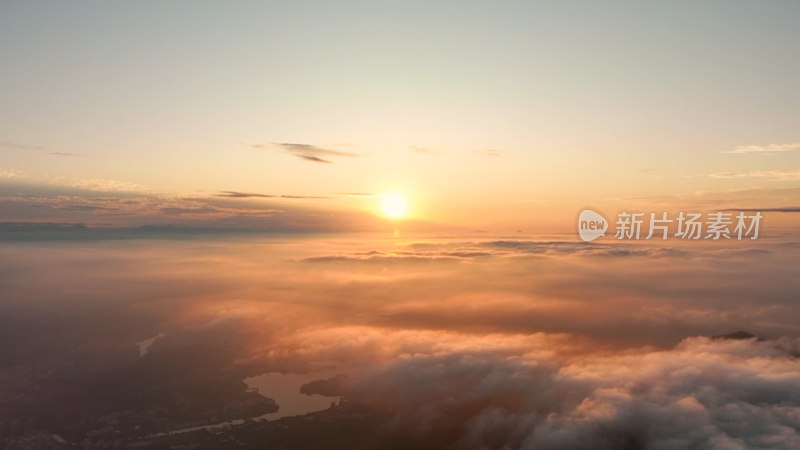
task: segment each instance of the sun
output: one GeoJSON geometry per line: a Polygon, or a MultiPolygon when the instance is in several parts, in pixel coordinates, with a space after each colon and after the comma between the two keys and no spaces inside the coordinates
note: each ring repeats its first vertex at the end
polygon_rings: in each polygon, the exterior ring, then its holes
{"type": "Polygon", "coordinates": [[[391,218],[396,219],[402,218],[406,215],[408,208],[408,204],[406,198],[402,194],[396,193],[381,194],[382,201],[381,202],[381,210],[383,214],[391,218]]]}

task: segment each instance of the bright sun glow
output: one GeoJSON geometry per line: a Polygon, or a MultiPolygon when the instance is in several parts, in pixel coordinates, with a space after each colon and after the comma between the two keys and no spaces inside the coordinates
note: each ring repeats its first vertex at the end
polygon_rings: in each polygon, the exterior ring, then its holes
{"type": "Polygon", "coordinates": [[[388,217],[396,219],[400,218],[406,215],[408,209],[408,205],[406,199],[402,194],[394,193],[390,193],[382,195],[381,211],[388,217]]]}

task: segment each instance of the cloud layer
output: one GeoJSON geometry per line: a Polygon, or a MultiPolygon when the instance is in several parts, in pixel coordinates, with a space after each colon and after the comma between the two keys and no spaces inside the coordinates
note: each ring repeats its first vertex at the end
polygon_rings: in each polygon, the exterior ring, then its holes
{"type": "Polygon", "coordinates": [[[342,374],[303,387],[305,392],[345,396],[354,409],[390,414],[383,432],[405,439],[420,448],[617,449],[621,448],[704,449],[793,448],[800,444],[800,349],[796,295],[797,242],[761,240],[755,242],[672,247],[519,240],[423,239],[400,242],[367,236],[334,239],[284,238],[170,241],[122,241],[73,245],[12,244],[0,246],[0,326],[13,354],[0,354],[0,372],[21,359],[34,368],[34,359],[92,345],[128,344],[163,332],[147,354],[165,359],[174,352],[197,354],[249,376],[265,372],[342,374]],[[696,336],[724,334],[739,329],[753,332],[766,340],[716,340],[696,336]]]}
{"type": "Polygon", "coordinates": [[[349,398],[396,412],[395,426],[425,443],[447,444],[456,448],[591,449],[684,449],[689,448],[716,449],[793,448],[800,444],[800,362],[775,343],[752,340],[734,341],[713,341],[706,338],[688,338],[672,349],[653,351],[633,351],[622,354],[588,354],[561,360],[536,350],[501,356],[471,350],[440,351],[406,357],[338,383],[349,398]]]}

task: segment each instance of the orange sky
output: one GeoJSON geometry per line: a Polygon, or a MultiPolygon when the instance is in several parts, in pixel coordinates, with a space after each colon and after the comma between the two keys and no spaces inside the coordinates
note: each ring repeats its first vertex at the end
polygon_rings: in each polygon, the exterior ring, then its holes
{"type": "MultiPolygon", "coordinates": [[[[408,219],[466,228],[544,232],[568,228],[576,211],[588,205],[614,212],[642,203],[647,211],[671,199],[669,207],[686,208],[701,200],[706,207],[797,207],[800,172],[798,30],[796,4],[784,3],[765,8],[745,3],[730,6],[724,15],[710,5],[601,6],[441,4],[419,14],[412,4],[357,8],[310,5],[173,6],[129,5],[115,8],[21,3],[5,7],[0,22],[0,55],[5,64],[0,79],[0,192],[4,219],[116,223],[120,218],[88,201],[120,190],[172,209],[151,211],[157,224],[212,208],[196,205],[225,191],[294,198],[251,197],[259,209],[308,209],[373,215],[381,209],[373,194],[402,191],[410,204],[408,219]],[[18,196],[50,195],[50,215],[20,211],[18,196]]],[[[235,210],[251,208],[241,200],[235,210]]]]}

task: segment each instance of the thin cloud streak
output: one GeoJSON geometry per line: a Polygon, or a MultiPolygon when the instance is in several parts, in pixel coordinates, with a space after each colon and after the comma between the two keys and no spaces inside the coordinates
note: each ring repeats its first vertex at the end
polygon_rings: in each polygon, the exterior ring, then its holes
{"type": "Polygon", "coordinates": [[[758,153],[767,154],[800,150],[800,142],[795,143],[776,144],[762,145],[755,145],[739,146],[731,150],[723,151],[720,153],[731,154],[741,154],[758,153]]]}
{"type": "Polygon", "coordinates": [[[237,198],[272,198],[295,199],[327,199],[330,197],[318,196],[288,195],[263,194],[257,193],[252,193],[233,191],[222,191],[214,196],[216,197],[237,198]]]}
{"type": "MultiPolygon", "coordinates": [[[[273,143],[272,146],[280,147],[288,153],[302,160],[313,162],[329,164],[333,162],[327,158],[338,157],[361,157],[359,154],[328,149],[308,144],[296,143],[273,143]]],[[[245,144],[255,149],[266,149],[271,146],[264,144],[245,144]]]]}
{"type": "Polygon", "coordinates": [[[502,157],[506,155],[502,152],[498,150],[490,149],[477,149],[479,150],[475,150],[475,153],[482,156],[495,157],[502,157]]]}
{"type": "Polygon", "coordinates": [[[46,147],[39,145],[32,145],[16,143],[8,141],[0,141],[0,147],[3,147],[24,150],[41,150],[46,147]]]}
{"type": "Polygon", "coordinates": [[[443,152],[433,149],[425,147],[414,146],[410,146],[409,149],[411,152],[419,154],[425,154],[429,155],[438,154],[444,153],[443,152]]]}
{"type": "Polygon", "coordinates": [[[15,169],[4,169],[0,168],[0,179],[15,179],[24,178],[25,176],[22,172],[15,169]]]}
{"type": "Polygon", "coordinates": [[[712,178],[727,179],[750,178],[757,178],[777,180],[795,180],[800,179],[800,169],[795,170],[766,170],[742,172],[721,172],[713,173],[709,175],[712,178]]]}
{"type": "Polygon", "coordinates": [[[755,212],[778,212],[791,213],[800,212],[800,206],[789,206],[785,207],[780,207],[758,208],[731,208],[725,210],[730,211],[755,212]]]}
{"type": "Polygon", "coordinates": [[[377,194],[367,193],[339,193],[339,195],[342,195],[350,197],[373,198],[378,196],[377,194]]]}
{"type": "Polygon", "coordinates": [[[304,160],[315,162],[328,164],[332,163],[332,161],[326,160],[316,156],[308,155],[295,155],[304,160]]]}

